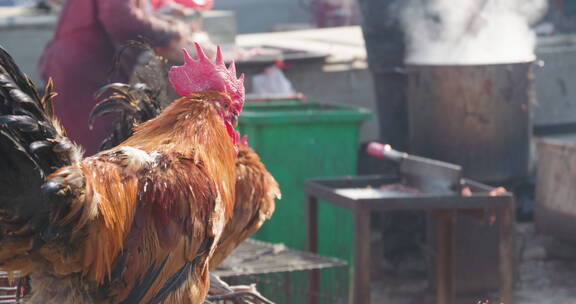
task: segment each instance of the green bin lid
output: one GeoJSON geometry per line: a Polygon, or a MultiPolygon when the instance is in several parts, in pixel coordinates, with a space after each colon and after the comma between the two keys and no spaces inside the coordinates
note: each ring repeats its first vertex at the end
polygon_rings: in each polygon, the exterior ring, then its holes
{"type": "Polygon", "coordinates": [[[250,106],[244,109],[239,118],[239,123],[244,124],[270,124],[293,123],[320,122],[356,122],[371,118],[372,114],[368,109],[354,107],[336,104],[304,102],[305,103],[277,104],[272,104],[257,106],[250,106]]]}

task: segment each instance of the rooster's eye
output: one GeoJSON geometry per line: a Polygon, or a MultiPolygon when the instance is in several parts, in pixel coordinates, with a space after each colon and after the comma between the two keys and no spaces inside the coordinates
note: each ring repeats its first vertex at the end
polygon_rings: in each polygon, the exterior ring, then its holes
{"type": "Polygon", "coordinates": [[[227,109],[229,108],[229,103],[225,102],[224,104],[224,108],[227,109]]]}

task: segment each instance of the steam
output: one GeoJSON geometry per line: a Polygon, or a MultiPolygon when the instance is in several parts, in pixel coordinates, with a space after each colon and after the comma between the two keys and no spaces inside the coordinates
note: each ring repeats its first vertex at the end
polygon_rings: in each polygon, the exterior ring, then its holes
{"type": "Polygon", "coordinates": [[[401,0],[404,4],[401,10],[400,16],[407,38],[408,51],[406,61],[410,63],[435,64],[483,64],[520,62],[533,60],[536,37],[530,26],[540,18],[547,8],[547,0],[401,0]]]}

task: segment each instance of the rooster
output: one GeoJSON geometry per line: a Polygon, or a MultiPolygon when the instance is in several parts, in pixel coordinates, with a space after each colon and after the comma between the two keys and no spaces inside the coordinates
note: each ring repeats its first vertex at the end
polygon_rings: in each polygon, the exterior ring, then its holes
{"type": "MultiPolygon", "coordinates": [[[[210,269],[215,269],[240,243],[258,230],[266,220],[271,218],[275,207],[275,199],[281,199],[281,194],[278,183],[268,171],[256,152],[247,144],[247,137],[244,137],[238,146],[238,151],[236,161],[236,201],[234,207],[233,215],[226,224],[224,231],[210,263],[210,269]]],[[[107,149],[120,144],[132,135],[133,128],[158,115],[164,102],[160,100],[161,93],[142,83],[131,84],[113,83],[102,87],[96,94],[96,98],[101,100],[93,109],[88,120],[92,124],[96,118],[114,111],[119,114],[113,134],[103,141],[100,149],[107,149]]]]}
{"type": "Polygon", "coordinates": [[[176,91],[183,97],[175,101],[158,116],[138,126],[131,137],[118,146],[83,159],[79,148],[69,141],[53,115],[51,99],[54,95],[49,81],[44,96],[40,97],[27,77],[21,73],[8,53],[0,48],[0,154],[0,184],[3,190],[0,199],[0,270],[31,276],[31,303],[202,303],[209,288],[209,263],[234,208],[236,176],[236,147],[239,138],[233,128],[244,102],[243,76],[237,79],[233,63],[226,69],[219,49],[214,64],[205,56],[200,46],[196,45],[198,60],[194,60],[184,50],[184,65],[170,69],[169,78],[176,91]]]}

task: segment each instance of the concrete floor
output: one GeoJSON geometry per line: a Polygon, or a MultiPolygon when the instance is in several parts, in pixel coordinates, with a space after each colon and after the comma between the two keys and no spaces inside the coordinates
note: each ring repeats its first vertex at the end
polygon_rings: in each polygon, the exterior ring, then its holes
{"type": "MultiPolygon", "coordinates": [[[[518,247],[520,259],[519,268],[519,279],[515,290],[516,304],[576,304],[576,242],[566,241],[547,236],[537,234],[532,223],[517,224],[518,247]]],[[[393,274],[382,267],[373,274],[374,281],[372,287],[373,295],[371,303],[412,304],[435,304],[434,298],[430,291],[425,275],[423,261],[413,260],[406,262],[412,264],[404,268],[411,268],[401,274],[393,274]]],[[[491,301],[488,303],[497,303],[495,294],[457,298],[457,304],[486,303],[483,301],[491,301]]]]}

